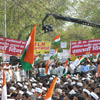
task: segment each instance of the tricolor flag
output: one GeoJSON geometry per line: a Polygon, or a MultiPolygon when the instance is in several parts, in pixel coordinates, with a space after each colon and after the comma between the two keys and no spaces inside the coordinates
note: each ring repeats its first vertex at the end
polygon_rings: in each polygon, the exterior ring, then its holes
{"type": "Polygon", "coordinates": [[[97,60],[100,58],[100,53],[96,53],[93,55],[95,55],[97,60]]]}
{"type": "Polygon", "coordinates": [[[58,47],[55,51],[54,55],[49,58],[53,58],[57,55],[58,51],[58,47]]]}
{"type": "Polygon", "coordinates": [[[78,58],[70,64],[71,71],[72,70],[73,70],[82,62],[83,62],[85,58],[83,56],[79,58],[78,58]]]}
{"type": "Polygon", "coordinates": [[[21,60],[21,64],[23,68],[25,71],[29,70],[33,68],[32,66],[34,63],[34,50],[35,44],[35,40],[36,26],[37,26],[35,23],[34,29],[32,31],[31,35],[29,37],[28,41],[27,41],[25,49],[22,56],[21,57],[20,62],[21,60]]]}
{"type": "Polygon", "coordinates": [[[59,35],[54,38],[55,44],[59,44],[60,42],[60,35],[59,35]]]}
{"type": "Polygon", "coordinates": [[[63,72],[65,77],[67,75],[68,69],[68,60],[66,60],[65,65],[64,71],[63,72]]]}
{"type": "Polygon", "coordinates": [[[52,96],[55,85],[58,78],[59,77],[56,77],[51,85],[51,86],[46,95],[44,99],[45,100],[52,100],[52,96]]]}
{"type": "Polygon", "coordinates": [[[39,56],[37,54],[35,57],[34,65],[36,65],[37,64],[39,60],[39,56]]]}
{"type": "Polygon", "coordinates": [[[3,84],[2,91],[1,100],[7,100],[7,92],[6,81],[5,70],[3,68],[3,84]]]}
{"type": "Polygon", "coordinates": [[[82,63],[85,59],[83,56],[79,58],[80,63],[82,63]]]}
{"type": "Polygon", "coordinates": [[[45,74],[48,74],[49,64],[52,62],[48,60],[47,63],[45,70],[45,74]]]}

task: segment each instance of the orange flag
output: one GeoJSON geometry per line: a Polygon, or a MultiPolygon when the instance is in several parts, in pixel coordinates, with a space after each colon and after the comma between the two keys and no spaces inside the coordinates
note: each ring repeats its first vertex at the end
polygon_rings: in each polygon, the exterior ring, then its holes
{"type": "Polygon", "coordinates": [[[49,64],[52,62],[48,60],[45,70],[45,74],[48,74],[49,64]]]}
{"type": "Polygon", "coordinates": [[[1,100],[7,100],[7,94],[6,81],[5,70],[3,68],[3,82],[2,93],[1,100]]]}
{"type": "Polygon", "coordinates": [[[43,93],[39,94],[38,98],[41,98],[42,94],[43,93]]]}
{"type": "Polygon", "coordinates": [[[98,70],[97,77],[99,77],[99,69],[100,65],[98,65],[98,70]]]}
{"type": "Polygon", "coordinates": [[[34,28],[30,36],[29,40],[30,42],[29,43],[27,42],[26,46],[28,43],[28,48],[25,56],[24,61],[29,63],[32,64],[33,64],[34,60],[34,54],[35,42],[35,38],[36,28],[37,24],[35,24],[34,28]]]}
{"type": "Polygon", "coordinates": [[[56,77],[51,85],[51,86],[46,95],[44,99],[45,100],[51,100],[53,92],[56,82],[58,78],[59,77],[56,77]]]}

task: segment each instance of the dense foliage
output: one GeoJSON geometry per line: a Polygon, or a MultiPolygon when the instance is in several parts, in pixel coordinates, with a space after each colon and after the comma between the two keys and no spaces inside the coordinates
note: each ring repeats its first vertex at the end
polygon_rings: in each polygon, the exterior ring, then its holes
{"type": "MultiPolygon", "coordinates": [[[[56,48],[56,47],[53,42],[54,42],[54,37],[58,34],[62,35],[61,36],[61,41],[66,41],[68,44],[68,49],[71,40],[81,40],[98,38],[100,37],[99,31],[100,33],[100,29],[95,28],[87,26],[80,25],[75,23],[71,23],[64,21],[54,19],[51,15],[46,22],[46,23],[51,24],[54,26],[54,32],[52,32],[45,34],[43,30],[42,29],[42,20],[45,16],[46,13],[52,13],[61,14],[64,16],[68,16],[82,19],[96,23],[100,23],[99,17],[100,13],[100,9],[99,4],[100,6],[100,1],[96,0],[7,0],[6,3],[6,7],[7,7],[6,11],[7,19],[7,37],[10,38],[18,39],[23,40],[27,40],[27,38],[31,32],[34,26],[34,24],[37,24],[37,30],[36,37],[36,41],[48,41],[52,42],[52,48],[56,48]]],[[[4,6],[4,0],[1,0],[0,3],[0,36],[4,37],[4,15],[5,11],[4,6]]]]}

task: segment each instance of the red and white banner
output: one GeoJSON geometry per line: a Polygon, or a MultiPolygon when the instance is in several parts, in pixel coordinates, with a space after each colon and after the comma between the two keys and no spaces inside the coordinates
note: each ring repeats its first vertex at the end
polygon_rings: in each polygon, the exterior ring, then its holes
{"type": "MultiPolygon", "coordinates": [[[[19,40],[8,38],[0,37],[0,52],[3,53],[4,51],[5,54],[9,54],[15,56],[19,56],[19,58],[22,54],[26,45],[26,41],[19,40]]],[[[38,54],[48,54],[50,50],[50,44],[52,43],[48,42],[43,42],[45,41],[40,42],[36,41],[35,44],[35,52],[33,53],[38,54]]]]}
{"type": "Polygon", "coordinates": [[[100,53],[100,39],[92,39],[90,40],[76,41],[72,41],[70,46],[71,52],[71,56],[75,56],[84,55],[96,53],[100,53]]]}
{"type": "Polygon", "coordinates": [[[8,38],[0,37],[0,52],[4,52],[6,54],[15,55],[13,56],[18,56],[22,55],[24,49],[26,44],[26,41],[19,40],[13,39],[8,38]]]}

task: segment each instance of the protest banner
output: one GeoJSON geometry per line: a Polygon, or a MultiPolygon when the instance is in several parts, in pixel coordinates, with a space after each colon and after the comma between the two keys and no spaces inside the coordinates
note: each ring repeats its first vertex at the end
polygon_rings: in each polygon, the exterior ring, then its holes
{"type": "Polygon", "coordinates": [[[52,43],[48,42],[35,42],[35,54],[48,54],[50,50],[50,44],[52,43]]]}
{"type": "Polygon", "coordinates": [[[92,39],[90,40],[76,41],[72,41],[70,46],[71,50],[71,56],[77,56],[91,54],[96,53],[100,53],[100,39],[92,39]]]}
{"type": "MultiPolygon", "coordinates": [[[[0,37],[0,52],[3,53],[4,51],[5,54],[9,54],[15,56],[21,56],[24,50],[26,43],[26,41],[19,40],[8,38],[0,37]]],[[[50,42],[35,42],[35,54],[48,54],[50,50],[50,42]]]]}
{"type": "Polygon", "coordinates": [[[61,42],[60,44],[60,48],[67,48],[67,43],[65,42],[61,42]]]}
{"type": "Polygon", "coordinates": [[[70,67],[73,71],[76,67],[77,66],[81,63],[80,62],[78,58],[77,58],[74,62],[73,61],[71,65],[70,63],[70,67]]]}

